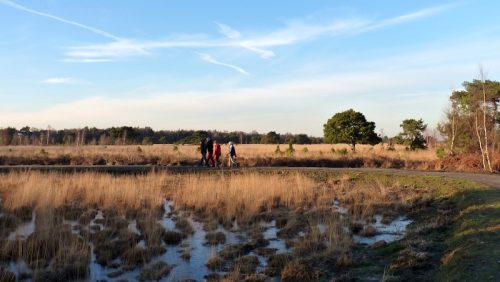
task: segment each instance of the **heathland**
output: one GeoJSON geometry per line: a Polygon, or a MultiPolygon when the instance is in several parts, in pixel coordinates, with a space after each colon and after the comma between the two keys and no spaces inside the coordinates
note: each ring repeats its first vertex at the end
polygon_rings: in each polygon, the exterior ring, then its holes
{"type": "MultiPolygon", "coordinates": [[[[442,157],[434,149],[418,150],[407,150],[405,146],[397,145],[390,147],[386,144],[370,145],[358,145],[356,152],[352,152],[348,144],[336,144],[288,145],[240,144],[236,146],[238,154],[238,159],[242,166],[288,166],[303,167],[307,166],[318,167],[364,167],[397,168],[432,170],[482,171],[481,156],[476,154],[470,154],[442,157]]],[[[103,146],[101,145],[71,146],[0,146],[0,165],[149,165],[196,165],[200,157],[199,147],[195,145],[156,145],[103,146]]],[[[500,170],[500,153],[492,154],[492,165],[495,170],[500,170]]],[[[222,147],[223,157],[227,151],[227,145],[223,143],[222,147]]]]}

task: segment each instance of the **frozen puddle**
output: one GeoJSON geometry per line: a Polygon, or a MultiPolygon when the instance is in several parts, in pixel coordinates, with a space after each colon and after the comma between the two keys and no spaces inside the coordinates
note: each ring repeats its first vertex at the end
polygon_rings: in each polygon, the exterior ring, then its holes
{"type": "Polygon", "coordinates": [[[376,235],[371,237],[367,237],[356,235],[353,236],[353,239],[356,243],[369,245],[373,245],[375,242],[383,240],[389,243],[395,241],[400,240],[405,236],[407,226],[413,221],[403,216],[397,218],[389,224],[382,224],[382,215],[376,215],[375,217],[376,221],[373,225],[377,231],[376,235]]]}

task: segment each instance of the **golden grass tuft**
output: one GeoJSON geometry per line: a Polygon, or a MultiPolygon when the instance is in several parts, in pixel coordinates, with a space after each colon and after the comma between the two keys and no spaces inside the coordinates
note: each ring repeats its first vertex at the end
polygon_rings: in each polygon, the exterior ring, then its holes
{"type": "Polygon", "coordinates": [[[315,185],[313,181],[305,176],[298,174],[291,177],[285,177],[277,175],[263,175],[256,173],[251,173],[247,174],[235,174],[230,177],[224,174],[216,175],[187,175],[184,184],[173,195],[173,201],[178,205],[186,207],[207,214],[214,215],[227,220],[237,219],[242,220],[246,220],[261,212],[270,210],[277,207],[287,207],[292,208],[306,205],[314,200],[314,189],[315,185]]]}
{"type": "Polygon", "coordinates": [[[3,174],[0,184],[0,196],[3,201],[3,207],[12,210],[26,207],[35,208],[51,207],[56,208],[71,204],[82,207],[116,208],[131,209],[149,208],[162,205],[165,197],[164,187],[169,181],[170,175],[164,174],[145,176],[141,175],[133,176],[115,176],[106,174],[88,173],[77,174],[43,173],[38,172],[20,173],[3,174]]]}

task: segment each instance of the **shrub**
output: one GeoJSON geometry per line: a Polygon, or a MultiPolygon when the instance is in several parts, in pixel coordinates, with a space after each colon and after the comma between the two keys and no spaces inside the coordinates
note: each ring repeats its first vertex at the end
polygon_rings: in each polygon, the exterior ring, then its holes
{"type": "Polygon", "coordinates": [[[295,149],[293,148],[293,144],[290,142],[288,145],[288,147],[286,151],[287,156],[292,157],[294,155],[295,149]]]}
{"type": "Polygon", "coordinates": [[[279,156],[283,155],[283,153],[280,148],[279,143],[276,147],[275,152],[273,152],[277,155],[281,155],[279,156]]]}
{"type": "Polygon", "coordinates": [[[443,147],[438,147],[436,150],[436,154],[437,158],[442,159],[444,158],[446,154],[445,155],[445,151],[443,147]]]}
{"type": "Polygon", "coordinates": [[[342,149],[337,150],[337,153],[341,155],[345,155],[344,156],[348,154],[348,150],[346,148],[342,148],[342,149]]]}
{"type": "Polygon", "coordinates": [[[148,136],[146,137],[144,137],[142,143],[144,145],[151,145],[155,142],[153,142],[153,138],[148,136]]]}
{"type": "Polygon", "coordinates": [[[307,147],[305,147],[302,149],[302,153],[307,154],[309,151],[307,147]]]}

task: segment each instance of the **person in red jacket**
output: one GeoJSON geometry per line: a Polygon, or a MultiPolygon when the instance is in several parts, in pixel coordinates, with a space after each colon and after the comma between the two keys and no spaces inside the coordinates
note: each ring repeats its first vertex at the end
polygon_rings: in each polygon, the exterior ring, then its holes
{"type": "Polygon", "coordinates": [[[215,162],[217,167],[220,167],[221,163],[220,159],[219,161],[221,154],[221,147],[217,140],[214,140],[214,150],[215,162]]]}

